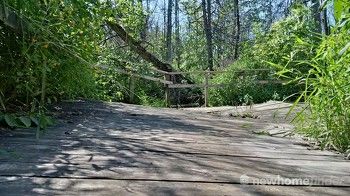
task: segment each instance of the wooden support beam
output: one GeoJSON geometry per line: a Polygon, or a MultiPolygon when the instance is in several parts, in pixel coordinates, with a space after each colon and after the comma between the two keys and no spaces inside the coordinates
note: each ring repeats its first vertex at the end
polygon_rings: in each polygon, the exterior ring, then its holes
{"type": "Polygon", "coordinates": [[[205,106],[206,107],[208,107],[209,103],[208,104],[209,94],[209,81],[210,73],[208,69],[205,74],[205,77],[204,90],[205,106]]]}
{"type": "MultiPolygon", "coordinates": [[[[166,107],[169,107],[171,104],[170,91],[169,84],[164,84],[165,98],[165,103],[166,107]]],[[[170,75],[164,74],[164,80],[171,82],[171,79],[170,75]]]]}
{"type": "Polygon", "coordinates": [[[157,69],[165,71],[170,72],[174,71],[170,64],[163,62],[153,54],[148,51],[143,47],[139,41],[135,40],[132,36],[128,34],[122,26],[115,22],[107,21],[106,20],[107,25],[126,43],[130,46],[130,49],[139,55],[146,61],[153,64],[157,69]]]}
{"type": "MultiPolygon", "coordinates": [[[[175,72],[167,72],[167,74],[171,75],[194,74],[202,74],[209,73],[211,74],[224,73],[228,71],[224,70],[217,70],[215,71],[191,71],[187,72],[183,71],[175,72]]],[[[232,72],[236,73],[243,73],[260,72],[264,72],[271,71],[271,69],[243,69],[234,71],[232,72]]]]}
{"type": "MultiPolygon", "coordinates": [[[[170,88],[176,89],[181,88],[204,88],[207,86],[204,84],[170,84],[169,87],[170,88]]],[[[256,82],[259,84],[281,84],[286,83],[286,81],[276,80],[260,80],[256,82]]],[[[233,84],[207,84],[208,88],[222,88],[233,84]]]]}
{"type": "MultiPolygon", "coordinates": [[[[170,83],[169,88],[173,89],[184,88],[205,88],[206,85],[204,84],[171,84],[170,83]]],[[[209,88],[220,87],[224,87],[230,84],[209,84],[207,85],[209,88]]]]}
{"type": "MultiPolygon", "coordinates": [[[[176,71],[170,64],[162,61],[157,57],[146,49],[146,48],[142,46],[140,41],[138,41],[129,34],[126,31],[121,25],[114,21],[106,21],[106,23],[110,29],[114,31],[118,37],[126,43],[130,48],[130,50],[138,54],[141,58],[150,63],[156,68],[159,70],[167,72],[172,72],[176,71]]],[[[177,74],[178,76],[174,77],[175,81],[179,82],[184,80],[188,83],[194,83],[189,77],[185,77],[185,76],[181,74],[177,74]]]]}
{"type": "Polygon", "coordinates": [[[135,79],[134,74],[132,71],[129,78],[129,94],[130,92],[129,98],[129,102],[131,103],[135,103],[134,97],[135,93],[135,79]]]}
{"type": "MultiPolygon", "coordinates": [[[[167,85],[173,84],[173,82],[162,79],[149,76],[142,75],[134,73],[132,73],[133,77],[143,78],[144,79],[153,81],[158,82],[165,84],[169,84],[167,85]]],[[[124,69],[114,68],[113,67],[111,68],[117,72],[128,75],[132,74],[131,73],[131,71],[123,70],[124,69]]],[[[104,70],[105,70],[109,68],[108,66],[103,66],[99,65],[95,67],[100,68],[104,70]]]]}

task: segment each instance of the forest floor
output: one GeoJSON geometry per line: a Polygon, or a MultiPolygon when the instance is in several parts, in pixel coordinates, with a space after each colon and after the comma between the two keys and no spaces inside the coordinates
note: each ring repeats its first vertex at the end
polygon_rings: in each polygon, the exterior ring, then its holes
{"type": "Polygon", "coordinates": [[[56,125],[47,129],[37,141],[35,137],[35,129],[19,129],[0,132],[0,195],[156,195],[333,195],[350,195],[350,162],[344,159],[342,155],[333,152],[314,149],[299,136],[291,134],[293,128],[284,117],[289,110],[290,104],[278,102],[269,102],[248,107],[192,108],[184,109],[163,109],[117,103],[109,103],[85,101],[65,102],[53,107],[52,113],[57,119],[56,125]]]}

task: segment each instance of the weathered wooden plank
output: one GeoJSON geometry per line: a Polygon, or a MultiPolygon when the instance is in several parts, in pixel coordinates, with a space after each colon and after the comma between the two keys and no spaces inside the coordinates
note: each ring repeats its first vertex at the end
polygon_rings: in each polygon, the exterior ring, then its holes
{"type": "Polygon", "coordinates": [[[221,143],[199,142],[188,140],[189,141],[173,138],[161,140],[156,137],[148,140],[124,138],[89,138],[85,140],[72,138],[64,140],[41,140],[43,141],[27,140],[23,142],[12,140],[4,142],[0,146],[19,149],[38,148],[44,147],[49,148],[56,147],[60,149],[63,147],[70,148],[78,147],[102,149],[105,148],[117,148],[128,147],[150,148],[152,147],[160,149],[193,149],[198,151],[208,149],[212,149],[213,152],[220,152],[220,149],[229,151],[242,150],[242,148],[246,148],[248,150],[269,150],[277,152],[310,152],[316,155],[334,155],[336,154],[326,151],[312,151],[298,143],[294,144],[293,143],[284,145],[281,143],[271,143],[267,146],[265,140],[258,140],[255,144],[252,139],[239,142],[234,142],[230,143],[225,141],[221,143]]]}
{"type": "Polygon", "coordinates": [[[207,86],[207,87],[212,88],[224,87],[230,85],[228,84],[211,84],[207,85],[203,84],[170,84],[169,87],[170,88],[174,89],[179,88],[203,88],[207,86]]]}
{"type": "MultiPolygon", "coordinates": [[[[226,70],[216,70],[212,71],[204,70],[202,71],[187,71],[171,72],[167,72],[167,74],[171,75],[188,74],[200,74],[211,73],[209,74],[224,73],[228,71],[226,70]]],[[[239,73],[244,73],[265,72],[274,71],[270,69],[240,69],[232,72],[239,73]]]]}
{"type": "MultiPolygon", "coordinates": [[[[30,137],[23,131],[15,131],[13,136],[0,139],[0,148],[10,151],[8,155],[0,157],[0,173],[5,181],[5,185],[0,184],[0,192],[12,189],[26,190],[27,186],[29,190],[39,190],[48,193],[58,193],[63,190],[75,195],[82,185],[84,190],[92,190],[90,180],[97,179],[101,180],[105,179],[114,183],[112,187],[101,186],[98,193],[108,190],[117,191],[126,187],[119,186],[117,182],[138,182],[142,183],[155,182],[155,186],[165,183],[187,183],[190,188],[201,182],[217,188],[223,185],[239,186],[242,175],[249,176],[248,183],[253,184],[254,180],[266,179],[275,180],[281,177],[309,179],[316,179],[310,184],[319,186],[324,189],[314,190],[319,196],[327,186],[337,186],[338,194],[347,193],[350,186],[350,164],[334,153],[323,151],[308,150],[306,146],[298,144],[302,141],[294,138],[279,138],[253,134],[251,130],[264,130],[272,124],[258,120],[236,119],[223,118],[191,111],[150,109],[118,104],[106,105],[101,108],[96,104],[88,108],[82,104],[73,108],[80,108],[85,114],[77,117],[73,124],[59,124],[49,129],[43,139],[37,141],[30,137]],[[77,182],[69,183],[75,180],[83,183],[74,188],[77,182]],[[16,176],[27,180],[16,182],[16,176]],[[4,177],[14,178],[13,183],[4,177]],[[23,182],[22,187],[14,184],[23,182]],[[57,185],[53,182],[58,176],[57,185]],[[67,181],[60,181],[63,177],[67,181]],[[44,182],[39,179],[49,180],[44,182]]],[[[260,192],[275,194],[279,193],[275,186],[258,186],[248,185],[249,188],[258,187],[272,192],[260,192]]],[[[139,187],[143,194],[152,194],[144,183],[144,187],[139,187]]],[[[180,194],[181,190],[171,189],[173,194],[180,194]]],[[[295,190],[300,192],[306,186],[298,186],[295,190]]],[[[257,194],[258,189],[253,189],[252,194],[257,194]]],[[[220,194],[226,192],[215,189],[220,194]]],[[[251,189],[238,190],[246,192],[251,189]]],[[[206,189],[200,186],[200,190],[206,189]]],[[[162,192],[157,189],[156,193],[162,192]]],[[[296,187],[290,186],[292,190],[296,187]]]]}
{"type": "MultiPolygon", "coordinates": [[[[170,83],[169,88],[177,89],[175,88],[206,88],[204,87],[213,88],[222,88],[233,85],[233,84],[228,83],[226,84],[207,84],[209,85],[203,84],[171,84],[170,83]]],[[[255,81],[259,84],[281,84],[286,83],[285,81],[277,80],[257,80],[259,81],[255,81]]]]}
{"type": "Polygon", "coordinates": [[[245,140],[240,142],[224,143],[216,143],[218,144],[202,142],[182,142],[181,140],[171,139],[168,142],[164,141],[157,141],[157,138],[154,138],[153,141],[142,140],[122,139],[121,140],[112,138],[108,139],[107,138],[101,138],[97,139],[91,138],[85,141],[80,139],[74,141],[74,137],[69,140],[45,140],[45,142],[25,142],[13,141],[13,143],[6,142],[0,145],[9,149],[14,149],[18,151],[28,149],[46,149],[59,150],[72,148],[100,149],[123,148],[164,150],[181,151],[192,152],[190,151],[199,152],[220,152],[220,154],[234,152],[241,150],[241,151],[250,150],[277,152],[289,152],[309,154],[334,156],[336,154],[325,151],[313,151],[304,146],[295,145],[291,144],[283,146],[283,144],[272,144],[269,146],[263,146],[267,144],[262,140],[258,141],[255,145],[253,140],[245,140]],[[102,141],[105,139],[105,142],[102,141]]]}
{"type": "Polygon", "coordinates": [[[131,160],[88,162],[80,164],[48,163],[41,164],[31,163],[1,163],[0,168],[1,176],[52,177],[77,178],[86,178],[84,179],[94,178],[126,180],[139,180],[180,181],[220,183],[226,183],[239,184],[240,180],[243,175],[248,176],[250,182],[261,179],[267,179],[274,180],[282,178],[297,179],[310,179],[310,185],[339,186],[346,186],[350,187],[350,176],[345,174],[350,170],[347,168],[339,169],[339,166],[345,165],[345,163],[340,164],[336,162],[324,163],[319,162],[312,166],[299,161],[283,161],[283,164],[274,164],[274,162],[261,160],[249,159],[235,159],[235,161],[228,162],[216,160],[204,160],[192,159],[184,160],[172,157],[168,157],[164,159],[155,160],[152,162],[145,160],[138,161],[131,160]],[[329,169],[329,164],[335,165],[329,169]]]}
{"type": "Polygon", "coordinates": [[[168,75],[170,72],[165,71],[157,69],[158,68],[150,67],[150,69],[154,71],[159,73],[168,75]]]}
{"type": "Polygon", "coordinates": [[[335,156],[331,156],[307,154],[302,154],[287,152],[281,152],[261,151],[252,153],[246,152],[234,152],[231,154],[209,153],[197,152],[175,151],[163,151],[141,150],[123,149],[119,149],[109,154],[102,151],[98,152],[94,151],[88,151],[90,150],[85,148],[83,149],[78,149],[62,152],[55,152],[42,150],[38,153],[36,149],[28,149],[28,151],[11,151],[3,152],[0,156],[0,163],[18,162],[29,163],[66,163],[68,158],[75,163],[90,161],[114,161],[119,160],[121,155],[124,158],[130,157],[132,158],[137,157],[138,159],[145,158],[145,160],[156,159],[160,154],[164,156],[170,156],[183,157],[190,156],[202,158],[203,156],[208,158],[225,157],[226,159],[247,158],[255,158],[268,160],[281,159],[288,160],[307,161],[338,162],[347,162],[347,160],[339,160],[339,157],[335,156]]]}
{"type": "MultiPolygon", "coordinates": [[[[232,121],[228,121],[203,118],[203,123],[199,124],[202,119],[191,120],[185,119],[181,122],[177,119],[171,119],[170,117],[165,121],[157,123],[157,121],[152,121],[146,124],[144,121],[148,121],[150,117],[137,116],[133,118],[116,119],[113,123],[107,123],[101,126],[96,126],[97,123],[101,123],[101,121],[94,119],[89,120],[89,122],[73,124],[64,128],[54,127],[56,128],[49,128],[42,137],[42,139],[62,140],[63,139],[78,139],[83,138],[92,139],[90,138],[102,139],[115,138],[116,140],[121,139],[131,139],[168,140],[172,138],[174,140],[199,142],[224,143],[230,143],[250,141],[271,143],[290,144],[294,142],[289,138],[274,138],[264,135],[257,135],[252,132],[255,131],[261,131],[275,125],[267,123],[251,122],[247,120],[242,122],[238,120],[232,121]]],[[[24,138],[33,139],[36,131],[34,130],[19,130],[13,132],[7,136],[1,136],[5,140],[12,137],[24,139],[24,138]]],[[[279,127],[284,128],[281,124],[279,127]]]]}
{"type": "Polygon", "coordinates": [[[241,157],[246,158],[260,158],[268,160],[275,160],[279,159],[290,160],[306,161],[310,160],[327,162],[332,161],[347,162],[342,158],[337,156],[317,155],[313,155],[312,152],[299,152],[295,151],[293,152],[289,151],[285,152],[281,151],[262,150],[258,150],[254,152],[244,151],[242,152],[237,149],[233,152],[224,152],[220,153],[211,151],[206,152],[206,150],[202,151],[190,151],[183,149],[183,151],[175,150],[140,149],[125,148],[115,149],[98,149],[81,148],[60,150],[52,149],[34,149],[29,148],[28,150],[9,150],[1,154],[0,158],[0,162],[28,162],[45,161],[49,162],[54,156],[61,157],[80,157],[84,158],[89,157],[90,159],[91,155],[98,157],[110,155],[111,157],[126,156],[125,153],[129,153],[135,156],[143,157],[145,154],[150,155],[160,153],[165,156],[180,156],[184,155],[195,156],[226,157],[233,159],[241,157]]]}
{"type": "Polygon", "coordinates": [[[260,186],[232,184],[209,183],[197,182],[184,182],[162,181],[145,181],[123,180],[86,179],[45,178],[9,177],[0,177],[0,190],[7,195],[82,195],[132,195],[141,196],[152,195],[156,196],[173,195],[199,195],[203,196],[222,195],[240,195],[244,196],[253,195],[287,195],[285,196],[304,195],[327,196],[332,195],[347,196],[350,191],[350,188],[346,187],[321,187],[299,186],[295,187],[289,186],[260,186]]]}
{"type": "MultiPolygon", "coordinates": [[[[129,146],[150,147],[152,146],[161,148],[162,147],[171,147],[175,149],[183,147],[186,148],[202,149],[205,147],[216,150],[221,149],[233,150],[242,148],[243,143],[245,147],[250,148],[254,148],[262,150],[276,150],[274,151],[294,150],[299,152],[306,151],[311,151],[306,148],[298,143],[294,144],[293,143],[284,145],[280,143],[272,143],[268,146],[264,146],[264,140],[258,140],[256,143],[252,140],[247,140],[239,142],[233,141],[223,141],[218,143],[207,141],[199,141],[197,142],[191,139],[187,140],[180,138],[171,138],[171,137],[162,139],[157,137],[152,138],[138,139],[129,138],[127,137],[123,138],[119,137],[120,138],[113,137],[108,139],[107,138],[95,138],[91,137],[86,140],[82,139],[71,138],[54,140],[48,139],[37,140],[33,139],[23,139],[23,141],[19,140],[16,138],[9,138],[8,141],[3,141],[0,146],[5,146],[9,148],[16,148],[19,150],[23,148],[40,148],[41,146],[49,148],[53,147],[62,148],[62,147],[69,148],[79,147],[90,148],[116,148],[125,146],[126,143],[129,146]]],[[[325,151],[316,151],[316,154],[334,155],[336,154],[325,151]]]]}
{"type": "MultiPolygon", "coordinates": [[[[129,71],[125,70],[112,67],[110,68],[114,70],[117,72],[128,75],[131,75],[135,77],[142,78],[144,79],[153,81],[158,82],[165,84],[173,84],[173,82],[161,79],[162,78],[157,78],[149,76],[137,74],[138,73],[133,73],[129,71]]],[[[103,69],[108,69],[108,67],[106,66],[102,66],[100,65],[96,67],[103,69]]]]}

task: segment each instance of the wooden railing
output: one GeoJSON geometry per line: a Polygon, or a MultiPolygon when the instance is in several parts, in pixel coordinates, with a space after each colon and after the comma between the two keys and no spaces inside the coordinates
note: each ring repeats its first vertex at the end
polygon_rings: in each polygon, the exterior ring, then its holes
{"type": "MultiPolygon", "coordinates": [[[[157,68],[151,68],[149,69],[163,76],[163,78],[160,78],[149,76],[137,74],[134,70],[128,70],[117,68],[112,68],[116,71],[123,74],[129,75],[130,79],[129,82],[130,102],[132,103],[134,102],[135,88],[135,78],[141,78],[147,80],[158,82],[164,85],[165,96],[164,97],[167,107],[170,106],[169,99],[170,101],[170,89],[195,88],[203,88],[204,92],[204,105],[206,108],[209,104],[209,88],[222,88],[232,84],[228,83],[224,84],[211,84],[210,80],[215,74],[228,72],[226,71],[208,71],[210,70],[202,71],[197,71],[181,72],[183,71],[175,72],[168,72],[156,69],[157,68]],[[170,79],[177,75],[187,75],[189,74],[204,75],[204,82],[200,84],[196,84],[176,83],[170,79]]],[[[244,70],[239,70],[235,71],[239,77],[243,78],[248,75],[250,75],[246,73],[252,73],[271,72],[271,69],[248,69],[244,70]]],[[[257,83],[262,84],[274,83],[281,84],[285,82],[280,80],[258,80],[257,83]]],[[[98,66],[103,69],[107,69],[109,67],[104,67],[98,66]]]]}

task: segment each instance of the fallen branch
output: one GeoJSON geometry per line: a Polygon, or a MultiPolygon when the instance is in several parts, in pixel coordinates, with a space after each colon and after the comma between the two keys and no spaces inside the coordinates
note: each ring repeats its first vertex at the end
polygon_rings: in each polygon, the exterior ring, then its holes
{"type": "Polygon", "coordinates": [[[115,22],[107,21],[106,22],[107,24],[116,34],[120,38],[126,43],[130,46],[130,49],[139,55],[146,61],[153,64],[156,68],[161,70],[164,71],[170,72],[174,71],[174,70],[169,63],[162,62],[162,61],[158,59],[155,55],[151,53],[144,48],[139,41],[135,40],[132,36],[128,34],[122,26],[115,22]]]}

